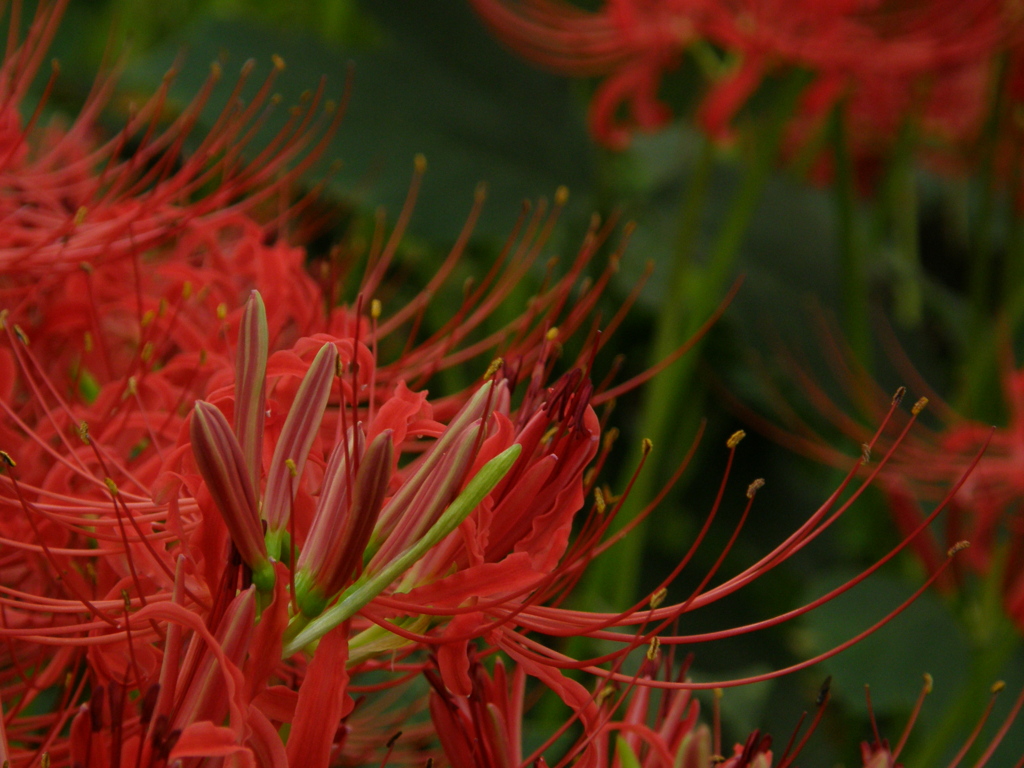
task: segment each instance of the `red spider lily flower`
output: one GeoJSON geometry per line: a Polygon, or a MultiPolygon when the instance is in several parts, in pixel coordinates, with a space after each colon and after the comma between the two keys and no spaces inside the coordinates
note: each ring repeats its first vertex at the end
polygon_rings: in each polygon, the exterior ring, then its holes
{"type": "Polygon", "coordinates": [[[725,137],[736,114],[762,82],[774,74],[795,69],[810,71],[816,79],[814,113],[824,115],[847,94],[860,105],[859,120],[876,123],[873,136],[888,122],[897,124],[920,105],[916,94],[938,87],[930,106],[944,111],[943,128],[963,127],[969,137],[979,128],[984,81],[968,115],[950,105],[944,84],[964,71],[976,72],[1020,34],[1020,15],[999,1],[968,7],[946,0],[915,4],[840,2],[713,2],[709,0],[672,0],[661,2],[610,0],[592,13],[563,0],[473,0],[474,7],[495,33],[521,55],[549,69],[574,76],[603,76],[590,108],[591,127],[598,140],[616,149],[625,145],[633,128],[650,129],[665,123],[671,113],[657,98],[662,74],[678,67],[687,51],[697,51],[713,82],[696,116],[712,136],[725,137]],[[885,112],[892,102],[873,104],[865,95],[883,83],[900,92],[897,112],[885,112]],[[717,55],[710,46],[724,51],[724,60],[711,62],[717,55]],[[629,118],[621,121],[619,111],[627,106],[629,118]]]}
{"type": "MultiPolygon", "coordinates": [[[[302,174],[323,153],[343,111],[326,102],[323,84],[262,151],[254,151],[248,162],[242,159],[272,102],[273,81],[285,64],[279,58],[257,95],[243,106],[236,97],[253,70],[253,63],[246,63],[234,93],[209,133],[186,158],[181,150],[222,74],[216,65],[194,102],[164,129],[158,127],[166,118],[170,77],[150,100],[133,109],[122,131],[105,143],[95,141],[96,122],[114,92],[115,76],[101,76],[74,123],[68,129],[54,132],[45,143],[35,144],[30,140],[43,103],[23,128],[17,114],[59,23],[67,0],[39,3],[27,35],[19,46],[14,32],[1,71],[0,110],[3,132],[0,172],[5,178],[0,204],[6,226],[0,240],[0,261],[7,281],[25,282],[48,273],[74,271],[78,264],[127,263],[173,239],[188,225],[214,223],[250,209],[302,174]],[[317,118],[325,104],[331,114],[317,118]]],[[[47,87],[47,93],[60,73],[55,68],[47,87]]],[[[15,2],[14,17],[20,16],[20,4],[15,2]]]]}
{"type": "MultiPolygon", "coordinates": [[[[655,371],[611,388],[590,382],[594,360],[630,303],[598,334],[592,313],[619,256],[580,290],[581,277],[612,228],[596,221],[565,275],[547,280],[521,315],[486,335],[478,332],[540,256],[566,196],[524,214],[491,272],[454,307],[449,320],[420,341],[419,316],[455,268],[483,198],[478,196],[462,237],[423,292],[386,316],[387,275],[424,167],[419,161],[408,205],[393,233],[374,242],[354,306],[336,307],[337,285],[320,286],[302,272],[303,249],[264,243],[267,229],[236,201],[273,192],[273,177],[310,141],[303,117],[276,147],[246,167],[235,164],[233,128],[253,116],[242,106],[172,173],[188,121],[125,159],[75,126],[72,137],[87,159],[72,166],[96,201],[70,222],[19,241],[41,223],[9,218],[19,269],[0,258],[10,312],[2,317],[0,531],[0,697],[6,709],[3,752],[15,765],[54,764],[156,766],[181,763],[323,768],[335,761],[376,762],[396,746],[383,726],[422,717],[428,704],[405,684],[426,673],[452,728],[484,711],[462,700],[476,690],[510,714],[516,706],[474,666],[478,654],[500,652],[567,703],[587,734],[578,752],[589,761],[606,755],[609,716],[589,690],[564,672],[583,669],[605,683],[667,688],[666,698],[684,707],[691,681],[623,673],[629,653],[657,641],[669,645],[708,641],[781,623],[835,595],[758,623],[690,637],[664,632],[685,613],[738,591],[808,545],[855,501],[837,502],[862,465],[855,467],[834,497],[751,567],[715,586],[710,572],[691,596],[667,603],[669,584],[692,556],[692,550],[655,594],[617,614],[588,614],[559,604],[593,558],[615,543],[601,540],[621,502],[597,490],[596,477],[614,441],[597,412],[655,371]],[[437,371],[501,354],[482,382],[439,398],[425,389],[437,371]],[[613,641],[617,647],[598,658],[570,659],[539,642],[544,635],[613,641]],[[65,326],[56,321],[69,291],[50,279],[28,280],[44,267],[60,274],[70,252],[81,297],[65,326]],[[560,342],[583,330],[582,352],[554,376],[560,342]],[[135,296],[117,288],[117,274],[139,264],[144,248],[151,266],[134,277],[135,296]],[[394,360],[381,362],[380,347],[405,332],[409,340],[394,360]],[[183,213],[177,202],[208,183],[218,188],[183,213]],[[111,226],[91,228],[92,216],[124,214],[111,226]],[[36,715],[51,690],[59,702],[36,715]],[[118,177],[102,178],[106,160],[118,177]]],[[[30,71],[59,9],[46,5],[8,72],[30,71]]],[[[30,136],[13,139],[11,175],[43,194],[30,136]]],[[[758,733],[730,758],[736,767],[767,760],[769,744],[758,733]]],[[[488,729],[494,744],[517,736],[511,724],[488,729]]],[[[726,498],[726,479],[696,548],[726,498]]],[[[625,717],[635,723],[646,703],[642,695],[625,717]]],[[[707,737],[698,736],[692,752],[700,757],[707,737]]],[[[740,501],[749,511],[758,483],[740,501]]],[[[416,742],[402,757],[427,750],[416,742]]]]}

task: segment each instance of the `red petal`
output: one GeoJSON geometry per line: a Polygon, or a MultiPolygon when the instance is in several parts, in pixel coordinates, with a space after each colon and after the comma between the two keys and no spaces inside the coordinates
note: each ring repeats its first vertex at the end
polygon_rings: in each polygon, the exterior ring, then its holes
{"type": "Polygon", "coordinates": [[[348,653],[348,623],[344,622],[323,637],[309,666],[299,691],[294,720],[287,744],[288,764],[305,768],[327,768],[331,750],[337,728],[342,718],[351,710],[353,703],[347,693],[348,675],[346,668],[348,653]]]}

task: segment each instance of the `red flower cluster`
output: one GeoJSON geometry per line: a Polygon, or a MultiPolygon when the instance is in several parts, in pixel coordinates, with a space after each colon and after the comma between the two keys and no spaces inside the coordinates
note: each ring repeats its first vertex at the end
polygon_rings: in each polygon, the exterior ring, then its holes
{"type": "Polygon", "coordinates": [[[658,97],[663,74],[679,67],[685,55],[691,54],[710,80],[696,119],[715,138],[727,136],[740,109],[766,80],[795,71],[808,71],[813,79],[803,95],[791,128],[792,140],[803,143],[813,136],[832,109],[842,101],[857,158],[882,157],[908,121],[932,143],[974,142],[985,119],[997,57],[1019,42],[1023,20],[1015,4],[993,0],[971,3],[940,0],[907,3],[882,0],[814,0],[770,2],[743,0],[607,0],[598,11],[585,11],[567,0],[470,0],[493,31],[521,55],[553,71],[576,76],[604,77],[591,103],[590,124],[597,139],[611,148],[624,148],[634,128],[651,129],[662,125],[672,113],[658,97]]]}
{"type": "MultiPolygon", "coordinates": [[[[267,218],[259,203],[278,196],[323,146],[341,112],[318,96],[251,162],[240,159],[270,85],[248,106],[234,102],[188,158],[180,152],[208,90],[170,128],[161,128],[163,92],[137,111],[119,135],[104,142],[92,123],[113,85],[105,79],[75,123],[36,135],[33,119],[22,128],[17,109],[63,8],[41,2],[26,39],[9,52],[2,69],[5,156],[0,163],[0,293],[8,307],[0,317],[0,462],[0,760],[13,766],[319,766],[446,757],[452,765],[522,765],[519,734],[527,675],[559,695],[585,733],[561,764],[661,764],[710,765],[720,741],[698,722],[686,670],[657,679],[659,647],[705,642],[782,623],[832,597],[762,622],[695,636],[665,633],[683,614],[737,591],[806,546],[851,505],[834,496],[760,561],[714,587],[711,572],[685,601],[666,603],[668,585],[694,554],[726,497],[726,481],[696,543],[658,590],[618,615],[571,611],[558,605],[592,559],[614,542],[601,540],[620,502],[595,483],[615,438],[598,414],[622,388],[591,383],[591,364],[621,313],[598,335],[591,312],[619,256],[592,282],[580,278],[610,229],[596,224],[563,277],[551,277],[522,314],[495,331],[484,324],[540,256],[566,194],[524,216],[498,263],[436,330],[420,333],[422,312],[455,267],[475,218],[426,290],[388,314],[386,276],[406,222],[374,240],[354,306],[342,306],[307,273],[305,250],[285,244],[276,217],[267,218]],[[425,389],[436,372],[501,354],[480,383],[441,397],[425,389]],[[616,648],[597,658],[574,660],[540,642],[546,636],[607,640],[616,648]],[[562,341],[583,330],[582,353],[555,377],[562,341]],[[660,725],[647,724],[651,688],[666,688],[660,725]],[[637,675],[622,671],[628,654],[646,650],[648,662],[637,675]],[[580,669],[598,680],[594,693],[563,672],[580,669]],[[509,674],[499,660],[489,673],[480,661],[501,653],[515,666],[509,674]],[[414,686],[425,675],[433,690],[429,702],[414,686]],[[607,747],[613,733],[621,734],[616,758],[607,747]],[[380,350],[403,340],[390,362],[380,350]],[[647,751],[636,738],[657,734],[647,751]]],[[[723,764],[733,768],[771,764],[770,740],[756,733],[723,764]]],[[[747,511],[761,483],[747,489],[747,511]]]]}

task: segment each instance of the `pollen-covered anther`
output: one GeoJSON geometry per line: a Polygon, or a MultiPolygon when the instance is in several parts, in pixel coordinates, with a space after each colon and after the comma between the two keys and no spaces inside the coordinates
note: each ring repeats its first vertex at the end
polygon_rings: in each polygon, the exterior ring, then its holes
{"type": "Polygon", "coordinates": [[[661,587],[652,593],[650,598],[649,603],[651,609],[657,609],[664,601],[667,595],[667,587],[661,587]]]}
{"type": "Polygon", "coordinates": [[[561,185],[556,190],[554,197],[555,204],[559,206],[564,206],[568,200],[569,196],[569,191],[566,185],[561,185]]]}
{"type": "Polygon", "coordinates": [[[84,443],[89,444],[90,440],[88,422],[82,421],[74,428],[77,435],[82,441],[84,443]]]}
{"type": "Polygon", "coordinates": [[[745,438],[746,434],[744,430],[737,430],[728,439],[726,444],[729,449],[734,449],[745,438]]]}
{"type": "Polygon", "coordinates": [[[499,357],[495,359],[491,362],[486,370],[483,378],[486,380],[492,378],[496,374],[503,364],[503,359],[499,357]]]}
{"type": "Polygon", "coordinates": [[[16,462],[7,451],[0,450],[0,459],[5,467],[13,468],[17,466],[16,462]]]}
{"type": "Polygon", "coordinates": [[[380,319],[382,312],[382,302],[378,299],[374,299],[371,301],[370,312],[371,318],[376,319],[380,319]]]}
{"type": "Polygon", "coordinates": [[[912,408],[912,414],[916,416],[926,407],[929,401],[927,397],[922,397],[918,399],[912,408]]]}
{"type": "Polygon", "coordinates": [[[947,556],[952,557],[958,553],[970,547],[970,541],[962,540],[953,545],[947,552],[947,556]]]}
{"type": "Polygon", "coordinates": [[[871,459],[871,446],[866,443],[861,445],[862,454],[861,452],[861,458],[863,463],[869,463],[871,459]]]}
{"type": "Polygon", "coordinates": [[[993,694],[997,694],[1001,692],[1006,686],[1005,681],[1000,680],[991,685],[990,692],[993,694]]]}
{"type": "Polygon", "coordinates": [[[294,478],[298,476],[298,472],[296,463],[293,459],[289,458],[285,460],[285,465],[287,468],[290,476],[294,478]]]}
{"type": "Polygon", "coordinates": [[[545,337],[547,341],[551,342],[555,341],[558,337],[559,331],[558,327],[552,327],[546,332],[545,337]]]}
{"type": "Polygon", "coordinates": [[[595,506],[597,514],[602,515],[606,512],[606,504],[603,492],[600,488],[594,488],[594,496],[595,506]]]}
{"type": "Polygon", "coordinates": [[[765,480],[762,478],[758,478],[749,484],[746,494],[748,499],[753,499],[758,490],[765,485],[765,480]]]}
{"type": "Polygon", "coordinates": [[[104,480],[106,486],[111,495],[115,497],[119,495],[119,490],[114,480],[107,476],[104,480]]]}
{"type": "Polygon", "coordinates": [[[25,346],[29,346],[29,339],[27,335],[24,331],[19,325],[15,324],[13,328],[14,333],[19,342],[20,342],[25,346]]]}
{"type": "Polygon", "coordinates": [[[596,694],[594,700],[596,705],[600,707],[606,700],[614,694],[614,688],[606,685],[601,688],[596,694]]]}
{"type": "Polygon", "coordinates": [[[226,303],[219,303],[216,308],[216,315],[219,320],[223,321],[227,316],[228,311],[226,303]]]}
{"type": "Polygon", "coordinates": [[[661,642],[659,637],[656,636],[651,639],[646,652],[646,656],[647,660],[653,663],[658,660],[661,642]]]}
{"type": "Polygon", "coordinates": [[[419,152],[414,159],[414,169],[416,173],[421,174],[425,173],[427,166],[427,161],[425,155],[419,152]]]}
{"type": "Polygon", "coordinates": [[[933,679],[930,673],[926,673],[923,675],[924,681],[924,689],[926,694],[930,694],[933,689],[933,679]]]}
{"type": "Polygon", "coordinates": [[[286,62],[281,56],[277,54],[273,54],[271,57],[273,65],[276,69],[280,71],[284,70],[286,66],[286,62]]]}
{"type": "Polygon", "coordinates": [[[649,455],[653,448],[653,442],[648,438],[642,438],[641,448],[643,456],[649,455]]]}
{"type": "Polygon", "coordinates": [[[895,392],[892,398],[892,405],[899,405],[902,400],[906,394],[907,390],[905,386],[900,386],[895,392]]]}

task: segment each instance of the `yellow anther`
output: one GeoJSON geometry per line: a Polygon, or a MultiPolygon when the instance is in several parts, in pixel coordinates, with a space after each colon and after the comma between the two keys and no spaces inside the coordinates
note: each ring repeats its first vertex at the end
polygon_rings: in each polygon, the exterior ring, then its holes
{"type": "Polygon", "coordinates": [[[94,345],[94,340],[91,331],[85,331],[83,338],[83,345],[86,352],[92,352],[94,345]]]}
{"type": "Polygon", "coordinates": [[[892,398],[892,404],[897,405],[901,402],[907,391],[905,386],[900,386],[895,392],[892,398]]]}
{"type": "Polygon", "coordinates": [[[546,332],[545,337],[548,342],[554,341],[558,338],[559,330],[557,327],[552,327],[546,332]]]}
{"type": "Polygon", "coordinates": [[[140,323],[141,327],[145,328],[153,322],[156,318],[156,312],[153,310],[147,310],[143,315],[140,323]]]}
{"type": "Polygon", "coordinates": [[[290,458],[285,460],[285,464],[288,470],[290,475],[294,478],[298,475],[296,462],[290,458]]]}
{"type": "Polygon", "coordinates": [[[191,297],[193,290],[193,285],[191,281],[184,281],[182,288],[182,299],[187,300],[191,297]]]}
{"type": "Polygon", "coordinates": [[[5,451],[0,450],[0,460],[8,467],[13,468],[17,466],[17,464],[10,454],[5,451]]]}
{"type": "Polygon", "coordinates": [[[871,446],[866,443],[861,446],[862,450],[862,454],[861,458],[863,463],[869,463],[871,458],[871,446]]]}
{"type": "Polygon", "coordinates": [[[566,185],[561,185],[556,190],[554,197],[554,201],[557,206],[564,206],[569,198],[569,191],[566,185]]]}
{"type": "Polygon", "coordinates": [[[414,161],[414,169],[417,174],[422,174],[426,171],[427,165],[427,161],[424,154],[420,153],[415,156],[414,161]]]}
{"type": "Polygon", "coordinates": [[[106,486],[111,495],[115,497],[119,495],[119,491],[113,479],[107,476],[104,480],[106,486]]]}
{"type": "Polygon", "coordinates": [[[933,678],[928,672],[923,675],[924,679],[924,689],[926,694],[930,694],[933,689],[933,678]]]}
{"type": "Polygon", "coordinates": [[[216,315],[218,319],[223,321],[226,318],[228,310],[226,304],[220,303],[216,309],[216,315]]]}
{"type": "Polygon", "coordinates": [[[595,704],[600,707],[614,692],[613,688],[609,686],[604,686],[598,692],[595,697],[595,704]]]}
{"type": "Polygon", "coordinates": [[[749,484],[746,494],[748,499],[753,499],[758,490],[765,485],[765,480],[762,478],[758,478],[749,484]]]}
{"type": "Polygon", "coordinates": [[[652,663],[657,661],[660,647],[660,639],[656,636],[651,639],[651,640],[646,653],[646,658],[652,663]]]}
{"type": "Polygon", "coordinates": [[[155,352],[155,345],[151,342],[146,342],[140,354],[140,359],[144,362],[148,362],[153,356],[155,352]]]}
{"type": "Polygon", "coordinates": [[[619,436],[619,432],[618,428],[612,427],[605,434],[603,438],[603,450],[610,450],[612,446],[619,436]]]}
{"type": "Polygon", "coordinates": [[[28,346],[29,344],[29,339],[27,335],[19,325],[15,324],[13,327],[13,330],[16,337],[23,345],[28,346]]]}
{"type": "Polygon", "coordinates": [[[596,511],[599,515],[603,515],[606,510],[606,504],[603,493],[600,488],[594,488],[594,495],[596,511]]]}
{"type": "Polygon", "coordinates": [[[990,690],[992,694],[997,694],[1001,692],[1006,686],[1005,681],[1000,680],[996,682],[991,686],[990,690]]]}
{"type": "Polygon", "coordinates": [[[271,57],[273,64],[276,69],[280,71],[285,69],[286,65],[285,60],[281,56],[277,54],[273,54],[271,57]]]}
{"type": "Polygon", "coordinates": [[[954,544],[947,552],[947,556],[951,557],[955,555],[959,552],[964,550],[970,547],[970,541],[963,540],[954,544]]]}
{"type": "Polygon", "coordinates": [[[733,449],[744,439],[746,435],[745,431],[741,430],[738,430],[732,434],[727,441],[727,446],[729,449],[733,449]]]}
{"type": "Polygon", "coordinates": [[[649,601],[651,609],[656,609],[663,603],[667,595],[667,587],[661,587],[651,594],[650,601],[649,601]]]}
{"type": "Polygon", "coordinates": [[[928,397],[921,397],[914,405],[911,411],[913,415],[917,415],[927,406],[928,402],[928,397]]]}
{"type": "Polygon", "coordinates": [[[643,438],[641,445],[642,454],[646,457],[652,451],[653,447],[652,441],[648,438],[643,438]]]}
{"type": "Polygon", "coordinates": [[[87,216],[88,210],[85,206],[80,206],[76,211],[74,218],[74,223],[76,226],[82,224],[87,216]]]}
{"type": "Polygon", "coordinates": [[[493,377],[498,371],[503,364],[503,359],[499,357],[492,361],[488,367],[484,375],[485,380],[493,377]]]}
{"type": "Polygon", "coordinates": [[[373,299],[371,302],[370,313],[372,319],[377,319],[381,316],[382,312],[382,305],[379,299],[373,299]]]}

